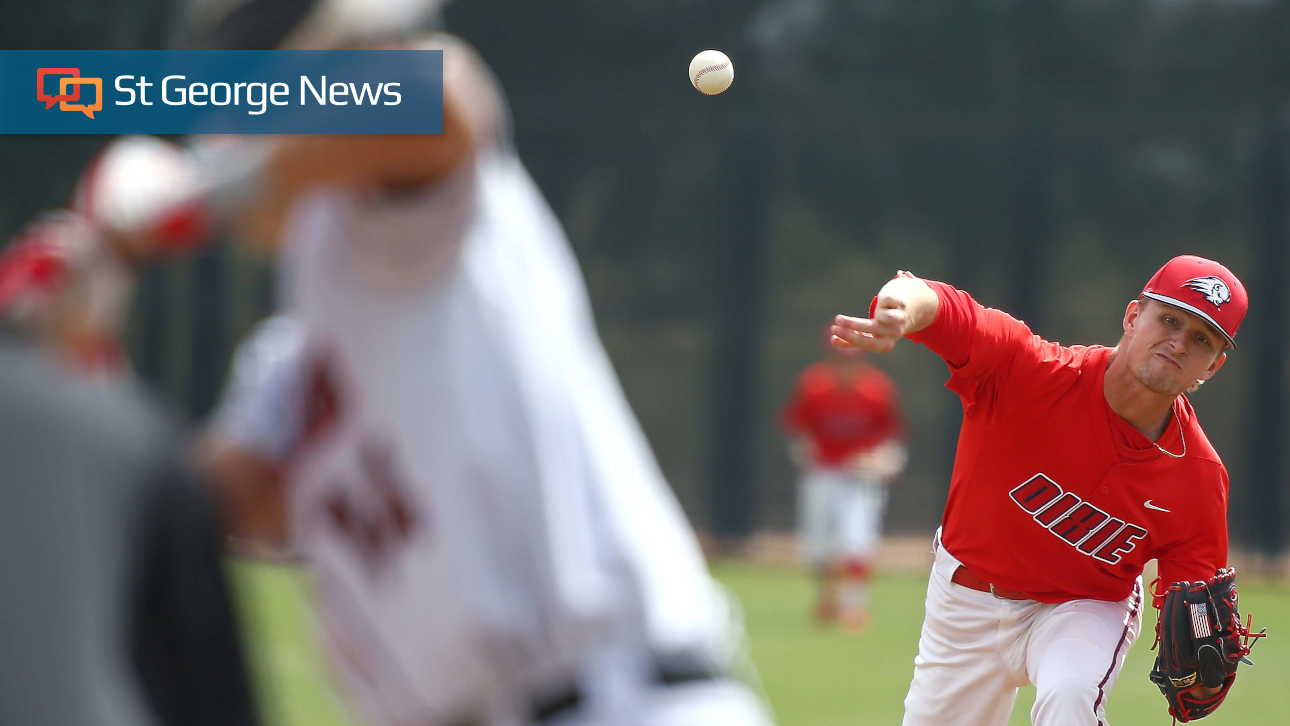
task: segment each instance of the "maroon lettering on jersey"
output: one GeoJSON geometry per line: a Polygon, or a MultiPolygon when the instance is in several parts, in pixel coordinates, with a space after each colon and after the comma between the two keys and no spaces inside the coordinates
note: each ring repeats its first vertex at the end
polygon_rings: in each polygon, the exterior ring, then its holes
{"type": "Polygon", "coordinates": [[[304,424],[302,438],[300,444],[302,448],[313,443],[322,437],[333,427],[342,411],[335,378],[329,358],[321,357],[315,359],[310,363],[304,399],[304,424]]]}
{"type": "Polygon", "coordinates": [[[394,462],[392,451],[367,440],[362,447],[361,455],[363,463],[363,469],[374,490],[379,494],[387,514],[387,524],[399,538],[405,540],[411,537],[418,524],[418,520],[409,501],[408,486],[400,475],[394,462]]]}
{"type": "Polygon", "coordinates": [[[1124,521],[1117,518],[1111,517],[1107,523],[1098,529],[1078,545],[1078,549],[1085,554],[1091,555],[1117,533],[1125,525],[1124,521]]]}
{"type": "Polygon", "coordinates": [[[1070,492],[1065,492],[1061,486],[1043,474],[1036,474],[1010,492],[1010,498],[1044,528],[1082,553],[1114,565],[1122,559],[1120,554],[1132,551],[1137,540],[1144,538],[1148,533],[1146,529],[1114,517],[1070,492]]]}
{"type": "Polygon", "coordinates": [[[410,486],[402,474],[391,449],[368,438],[360,445],[357,474],[360,480],[351,482],[339,481],[331,487],[334,491],[323,504],[326,514],[338,533],[351,543],[362,562],[367,575],[374,579],[383,573],[398,554],[405,550],[414,533],[423,528],[423,519],[411,500],[410,486]]]}
{"type": "Polygon", "coordinates": [[[1082,503],[1081,499],[1077,496],[1070,493],[1066,493],[1055,502],[1034,517],[1042,526],[1049,527],[1063,515],[1072,510],[1078,505],[1082,503]]]}
{"type": "Polygon", "coordinates": [[[1012,499],[1026,511],[1032,514],[1037,514],[1065,492],[1055,481],[1040,473],[1031,478],[1010,492],[1012,499]]]}
{"type": "Polygon", "coordinates": [[[1050,528],[1052,532],[1073,545],[1077,545],[1101,526],[1110,517],[1107,513],[1084,501],[1050,528]]]}
{"type": "Polygon", "coordinates": [[[348,501],[338,494],[333,494],[326,499],[323,506],[332,524],[349,538],[358,540],[358,527],[355,515],[348,501]]]}
{"type": "Polygon", "coordinates": [[[1127,524],[1092,556],[1098,559],[1113,565],[1121,561],[1121,553],[1128,553],[1136,547],[1136,540],[1143,539],[1147,534],[1147,530],[1136,525],[1127,524]]]}

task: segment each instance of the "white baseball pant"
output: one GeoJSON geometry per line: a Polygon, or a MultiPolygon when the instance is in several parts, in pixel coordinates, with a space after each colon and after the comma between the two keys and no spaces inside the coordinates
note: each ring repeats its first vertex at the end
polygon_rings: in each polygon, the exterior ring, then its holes
{"type": "Polygon", "coordinates": [[[1033,683],[1038,691],[1031,713],[1032,726],[1106,726],[1105,705],[1130,649],[1140,633],[1143,592],[1141,577],[1129,598],[1118,602],[1083,600],[1054,604],[1002,599],[952,583],[950,578],[961,563],[940,545],[938,532],[913,680],[906,698],[903,726],[1006,726],[1019,688],[1033,683]]]}
{"type": "Polygon", "coordinates": [[[818,566],[839,560],[858,559],[868,560],[874,558],[881,539],[881,528],[887,495],[886,486],[863,478],[845,470],[816,468],[804,472],[799,487],[799,527],[805,558],[813,565],[818,566]]]}

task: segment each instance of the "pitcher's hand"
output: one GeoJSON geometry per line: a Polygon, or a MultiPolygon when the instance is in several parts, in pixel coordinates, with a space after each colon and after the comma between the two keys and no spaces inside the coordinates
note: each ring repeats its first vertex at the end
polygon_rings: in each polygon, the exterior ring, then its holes
{"type": "Polygon", "coordinates": [[[906,331],[909,318],[905,296],[906,286],[904,280],[917,278],[909,272],[900,271],[895,278],[884,286],[877,295],[872,318],[853,317],[844,315],[835,316],[830,343],[839,348],[858,348],[874,352],[889,352],[906,331]]]}

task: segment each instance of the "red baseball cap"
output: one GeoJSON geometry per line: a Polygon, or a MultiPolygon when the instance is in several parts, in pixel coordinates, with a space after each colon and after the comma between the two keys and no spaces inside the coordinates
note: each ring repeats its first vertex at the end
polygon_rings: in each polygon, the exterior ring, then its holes
{"type": "Polygon", "coordinates": [[[1173,258],[1157,271],[1144,288],[1141,295],[1184,310],[1200,317],[1223,334],[1231,348],[1236,349],[1234,338],[1248,308],[1248,295],[1241,281],[1224,266],[1212,260],[1192,255],[1184,255],[1173,258]]]}

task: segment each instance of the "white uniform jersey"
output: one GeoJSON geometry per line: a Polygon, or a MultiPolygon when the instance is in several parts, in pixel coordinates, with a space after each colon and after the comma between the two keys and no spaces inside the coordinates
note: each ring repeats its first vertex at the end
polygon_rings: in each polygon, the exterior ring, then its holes
{"type": "Polygon", "coordinates": [[[211,428],[221,440],[254,452],[270,460],[285,462],[300,440],[303,414],[302,395],[304,372],[305,335],[301,326],[289,317],[278,315],[262,321],[238,347],[220,402],[212,417],[211,428]]]}
{"type": "Polygon", "coordinates": [[[294,457],[291,493],[298,543],[317,568],[323,622],[351,689],[373,718],[389,724],[426,724],[499,690],[569,672],[605,643],[641,643],[656,651],[699,650],[720,658],[728,643],[726,602],[707,575],[701,552],[630,410],[596,332],[583,280],[564,233],[515,153],[493,147],[430,194],[393,199],[332,190],[301,200],[289,221],[284,281],[292,314],[309,330],[306,441],[294,457]]]}

